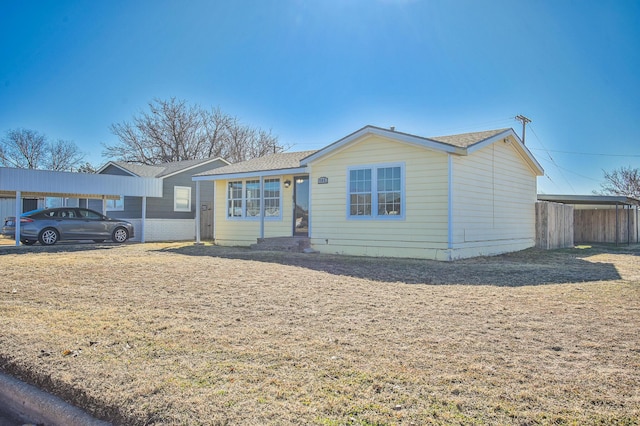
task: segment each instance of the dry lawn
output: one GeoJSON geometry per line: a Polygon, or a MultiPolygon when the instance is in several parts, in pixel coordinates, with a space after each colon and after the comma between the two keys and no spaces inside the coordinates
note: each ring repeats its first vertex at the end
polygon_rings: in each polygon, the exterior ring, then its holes
{"type": "Polygon", "coordinates": [[[459,261],[451,263],[262,252],[168,243],[115,245],[73,244],[50,247],[0,247],[0,368],[55,393],[114,424],[302,424],[337,425],[430,424],[603,424],[638,425],[640,408],[640,247],[589,248],[546,252],[531,250],[504,256],[459,261]]]}

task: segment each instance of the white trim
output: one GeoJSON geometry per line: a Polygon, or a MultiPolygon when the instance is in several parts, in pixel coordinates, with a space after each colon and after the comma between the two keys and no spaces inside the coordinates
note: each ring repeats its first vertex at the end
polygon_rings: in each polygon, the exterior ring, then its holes
{"type": "Polygon", "coordinates": [[[200,182],[196,181],[195,185],[196,197],[196,203],[195,224],[196,240],[196,244],[200,244],[201,235],[200,234],[201,230],[200,229],[201,206],[200,195],[200,182]]]}
{"type": "Polygon", "coordinates": [[[189,187],[183,186],[174,186],[174,212],[191,212],[191,198],[192,194],[191,193],[192,189],[189,185],[189,187]],[[188,200],[187,207],[178,207],[177,203],[178,199],[178,191],[181,190],[186,190],[188,191],[188,195],[187,200],[188,200]]]}
{"type": "Polygon", "coordinates": [[[540,176],[544,175],[544,170],[533,155],[523,143],[513,129],[507,129],[507,130],[468,147],[467,150],[468,156],[479,150],[492,144],[500,141],[511,142],[515,141],[517,151],[519,152],[525,161],[530,163],[534,172],[540,176]]]}
{"type": "Polygon", "coordinates": [[[406,200],[405,192],[406,186],[405,162],[395,162],[393,163],[386,163],[349,166],[347,169],[346,186],[346,219],[350,221],[352,220],[361,221],[373,220],[392,221],[405,220],[406,200]],[[399,215],[381,215],[377,213],[378,205],[378,190],[377,186],[378,174],[378,170],[384,168],[394,168],[399,166],[400,170],[401,187],[400,190],[401,202],[399,215]],[[365,170],[370,168],[371,172],[371,215],[350,215],[350,172],[353,170],[365,170]]]}
{"type": "Polygon", "coordinates": [[[448,155],[448,238],[448,248],[451,249],[453,248],[453,187],[453,162],[452,155],[448,155]]]}
{"type": "MultiPolygon", "coordinates": [[[[164,179],[193,169],[220,160],[228,165],[232,164],[230,162],[221,157],[217,157],[215,158],[206,160],[188,167],[177,170],[169,174],[157,178],[159,179],[164,179]]],[[[137,174],[123,167],[112,161],[109,161],[99,169],[96,172],[96,174],[100,174],[110,165],[111,165],[132,176],[139,177],[137,174]]],[[[147,165],[153,167],[163,167],[162,164],[169,164],[167,163],[159,163],[161,164],[147,165]]]]}
{"type": "Polygon", "coordinates": [[[307,174],[307,167],[298,167],[300,168],[282,169],[278,169],[266,171],[254,171],[238,173],[230,173],[217,175],[197,176],[192,177],[192,181],[207,181],[230,180],[242,180],[246,178],[256,178],[274,176],[280,176],[292,174],[307,174]]]}
{"type": "Polygon", "coordinates": [[[301,160],[301,165],[306,165],[326,156],[367,135],[375,135],[412,145],[443,152],[464,155],[465,151],[464,149],[426,138],[384,129],[372,126],[365,126],[365,127],[349,135],[305,158],[301,160]]]}
{"type": "MultiPolygon", "coordinates": [[[[218,160],[223,162],[230,166],[231,163],[221,157],[216,157],[216,158],[201,162],[185,168],[180,169],[169,174],[159,177],[159,179],[164,179],[182,173],[186,172],[193,169],[213,162],[218,160]]],[[[153,165],[156,167],[162,167],[162,162],[161,164],[153,165]]]]}
{"type": "Polygon", "coordinates": [[[109,165],[113,166],[130,175],[131,176],[135,177],[139,177],[140,176],[124,168],[116,163],[112,161],[109,161],[94,173],[97,174],[102,174],[102,173],[109,165]]]}

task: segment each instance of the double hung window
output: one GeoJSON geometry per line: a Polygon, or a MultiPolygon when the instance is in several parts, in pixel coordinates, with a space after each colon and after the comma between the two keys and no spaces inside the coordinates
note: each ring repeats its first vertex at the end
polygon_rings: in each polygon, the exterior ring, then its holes
{"type": "Polygon", "coordinates": [[[349,169],[348,192],[348,217],[352,219],[364,219],[368,218],[387,219],[399,219],[404,218],[404,164],[399,164],[355,167],[349,169]]]}
{"type": "Polygon", "coordinates": [[[281,218],[281,199],[280,178],[273,178],[271,179],[264,179],[263,188],[264,193],[261,195],[261,189],[260,180],[231,181],[228,183],[227,202],[228,209],[227,214],[227,218],[242,219],[256,219],[260,217],[261,207],[261,199],[264,203],[263,211],[265,218],[281,218]]]}
{"type": "Polygon", "coordinates": [[[179,212],[191,212],[191,187],[174,186],[174,211],[179,212]]]}

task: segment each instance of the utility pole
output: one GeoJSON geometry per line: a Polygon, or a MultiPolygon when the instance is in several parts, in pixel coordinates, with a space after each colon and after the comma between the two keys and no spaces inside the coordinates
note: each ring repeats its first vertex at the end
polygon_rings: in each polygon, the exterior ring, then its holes
{"type": "Polygon", "coordinates": [[[522,122],[522,140],[523,144],[525,144],[526,130],[526,125],[532,121],[528,118],[522,115],[516,115],[515,119],[522,122]]]}

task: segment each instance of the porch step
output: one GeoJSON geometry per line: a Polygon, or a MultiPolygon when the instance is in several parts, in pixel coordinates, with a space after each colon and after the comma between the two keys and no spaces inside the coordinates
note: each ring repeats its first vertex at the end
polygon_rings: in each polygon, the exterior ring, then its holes
{"type": "Polygon", "coordinates": [[[270,238],[259,238],[256,244],[252,244],[250,247],[255,250],[278,251],[303,252],[306,249],[310,249],[310,242],[308,237],[274,237],[270,238]]]}

